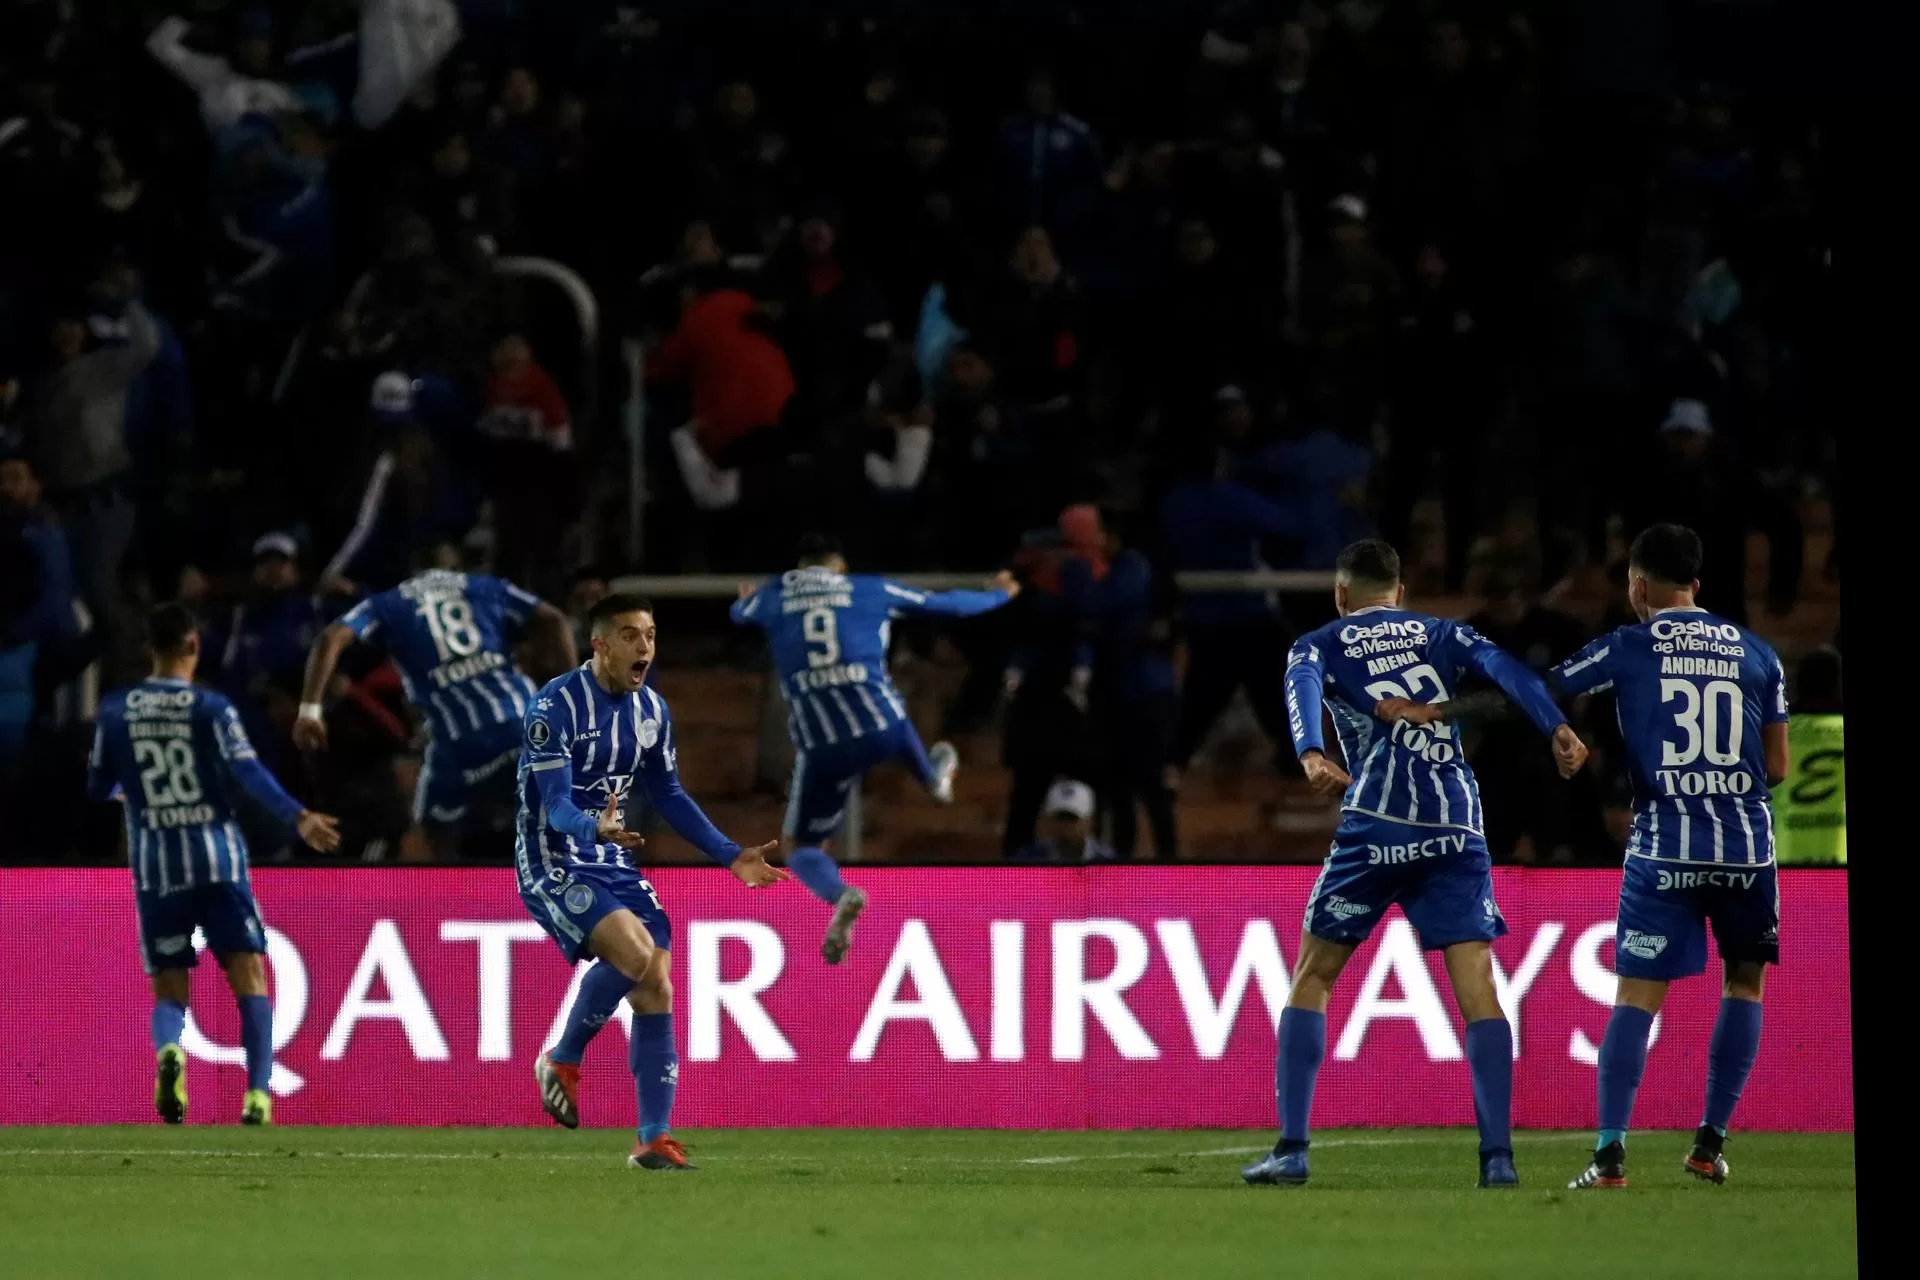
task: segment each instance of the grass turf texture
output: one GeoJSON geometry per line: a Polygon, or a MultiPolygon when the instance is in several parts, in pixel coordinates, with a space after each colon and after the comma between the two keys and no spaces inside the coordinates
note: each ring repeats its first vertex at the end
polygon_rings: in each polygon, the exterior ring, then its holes
{"type": "Polygon", "coordinates": [[[20,1278],[180,1274],[199,1277],[790,1276],[1393,1276],[1836,1276],[1856,1273],[1852,1136],[1737,1135],[1729,1147],[1734,1180],[1722,1189],[1692,1182],[1680,1172],[1687,1134],[1634,1134],[1628,1191],[1573,1193],[1561,1189],[1583,1167],[1592,1140],[1585,1134],[1519,1134],[1520,1191],[1477,1192],[1471,1131],[1326,1132],[1314,1143],[1314,1183],[1303,1189],[1245,1187],[1237,1170],[1271,1141],[1264,1132],[1016,1133],[969,1131],[689,1131],[681,1134],[701,1171],[684,1175],[626,1170],[622,1161],[632,1135],[613,1131],[159,1128],[0,1129],[0,1274],[20,1278]]]}

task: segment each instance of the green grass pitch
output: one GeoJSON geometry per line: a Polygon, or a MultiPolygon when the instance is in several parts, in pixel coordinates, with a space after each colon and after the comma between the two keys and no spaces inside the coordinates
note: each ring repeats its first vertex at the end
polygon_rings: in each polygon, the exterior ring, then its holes
{"type": "Polygon", "coordinates": [[[1640,1133],[1631,1140],[1630,1190],[1573,1194],[1560,1188],[1585,1164],[1586,1134],[1519,1134],[1520,1191],[1474,1191],[1474,1141],[1470,1131],[1335,1131],[1316,1137],[1313,1184],[1305,1189],[1246,1188],[1236,1171],[1271,1139],[1254,1132],[690,1131],[683,1133],[699,1173],[651,1174],[623,1167],[630,1136],[616,1131],[153,1128],[0,1129],[0,1275],[18,1279],[179,1275],[197,1277],[623,1277],[1101,1277],[1531,1277],[1842,1276],[1856,1274],[1852,1136],[1736,1135],[1728,1150],[1734,1180],[1722,1189],[1691,1182],[1680,1171],[1686,1135],[1640,1133]]]}

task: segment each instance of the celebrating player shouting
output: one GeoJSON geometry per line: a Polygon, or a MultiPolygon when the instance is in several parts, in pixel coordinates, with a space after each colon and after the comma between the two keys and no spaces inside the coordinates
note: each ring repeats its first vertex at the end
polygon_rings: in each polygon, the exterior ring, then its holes
{"type": "Polygon", "coordinates": [[[590,955],[598,959],[582,979],[559,1043],[536,1061],[535,1073],[547,1112],[563,1126],[577,1127],[579,1065],[587,1045],[625,998],[633,1010],[628,1059],[638,1090],[639,1136],[628,1164],[645,1169],[693,1169],[670,1127],[679,1066],[672,1022],[671,925],[655,891],[632,859],[643,838],[625,829],[620,805],[636,780],[667,825],[753,889],[789,878],[766,861],[774,842],[745,850],[718,831],[680,785],[670,715],[664,699],[643,685],[656,655],[656,628],[651,603],[635,595],[614,594],[590,611],[592,658],[541,689],[526,719],[518,776],[519,801],[515,864],[522,901],[572,963],[590,955]]]}
{"type": "Polygon", "coordinates": [[[1552,741],[1562,776],[1578,771],[1587,754],[1541,681],[1522,664],[1462,624],[1406,611],[1398,555],[1386,542],[1363,540],[1338,555],[1335,600],[1341,619],[1300,638],[1289,653],[1286,682],[1291,734],[1310,783],[1324,795],[1343,795],[1341,823],[1308,905],[1294,982],[1279,1024],[1276,1081],[1282,1135],[1272,1154],[1242,1170],[1247,1182],[1300,1186],[1308,1180],[1308,1123],[1315,1078],[1325,1054],[1326,1010],[1332,983],[1390,906],[1397,902],[1417,931],[1424,949],[1441,951],[1463,1017],[1480,1139],[1480,1186],[1517,1186],[1510,1135],[1513,1038],[1494,986],[1490,941],[1508,932],[1494,899],[1477,786],[1451,726],[1376,721],[1378,705],[1431,704],[1449,700],[1463,669],[1498,683],[1552,741]],[[1334,717],[1347,769],[1328,760],[1322,742],[1322,700],[1334,717]]]}

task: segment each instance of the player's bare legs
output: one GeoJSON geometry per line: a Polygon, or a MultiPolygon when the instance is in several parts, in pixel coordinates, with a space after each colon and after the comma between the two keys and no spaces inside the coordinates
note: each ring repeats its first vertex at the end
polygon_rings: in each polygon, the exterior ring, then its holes
{"type": "Polygon", "coordinates": [[[182,968],[157,969],[152,976],[154,1003],[151,1021],[151,1030],[156,1059],[155,1107],[164,1123],[182,1124],[186,1113],[188,1101],[185,1077],[186,1058],[180,1044],[190,993],[190,971],[182,968]]]}
{"type": "Polygon", "coordinates": [[[1511,1027],[1499,1002],[1493,974],[1491,943],[1484,941],[1467,941],[1444,948],[1443,955],[1451,984],[1466,1027],[1466,1054],[1469,1061],[1480,1140],[1480,1186],[1490,1188],[1509,1188],[1519,1185],[1513,1165],[1511,1132],[1512,1048],[1511,1027]]]}
{"type": "Polygon", "coordinates": [[[638,1093],[639,1135],[628,1162],[631,1167],[653,1170],[688,1170],[695,1169],[682,1146],[671,1134],[671,1114],[677,1087],[678,1065],[672,1021],[671,955],[666,949],[656,948],[643,978],[627,998],[633,1010],[630,1062],[638,1093]]]}
{"type": "Polygon", "coordinates": [[[651,969],[657,949],[649,932],[632,911],[623,909],[608,913],[594,926],[584,948],[598,959],[581,979],[560,1042],[537,1058],[534,1070],[544,1109],[555,1122],[571,1129],[579,1126],[579,1070],[585,1047],[651,969]]]}
{"type": "Polygon", "coordinates": [[[1652,1024],[1664,1004],[1669,984],[1663,980],[1621,977],[1617,981],[1615,1004],[1599,1050],[1597,1078],[1599,1129],[1594,1156],[1588,1168],[1568,1186],[1572,1189],[1613,1189],[1626,1187],[1625,1145],[1636,1093],[1643,1077],[1652,1024]]]}
{"type": "Polygon", "coordinates": [[[1724,967],[1723,998],[1710,1043],[1703,1119],[1683,1167],[1690,1176],[1719,1185],[1725,1184],[1730,1171],[1723,1151],[1730,1121],[1758,1052],[1761,1031],[1765,965],[1756,961],[1726,961],[1724,967]]]}
{"type": "Polygon", "coordinates": [[[1326,1053],[1326,1013],[1333,985],[1356,950],[1355,944],[1333,941],[1305,932],[1302,936],[1293,984],[1279,1024],[1276,1078],[1281,1134],[1273,1153],[1241,1171],[1248,1183],[1302,1186],[1308,1179],[1309,1116],[1317,1073],[1326,1053]]]}

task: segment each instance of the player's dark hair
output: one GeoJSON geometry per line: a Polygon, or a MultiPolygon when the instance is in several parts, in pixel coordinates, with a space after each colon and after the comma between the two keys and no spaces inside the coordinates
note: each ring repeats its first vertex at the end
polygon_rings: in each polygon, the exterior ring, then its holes
{"type": "Polygon", "coordinates": [[[154,655],[163,658],[178,657],[185,651],[188,641],[198,630],[199,620],[192,608],[183,602],[174,601],[161,604],[148,613],[145,625],[147,646],[154,655]]]}
{"type": "Polygon", "coordinates": [[[832,535],[818,532],[811,532],[802,536],[799,543],[799,566],[803,568],[826,565],[833,558],[844,558],[844,548],[840,540],[832,535]]]}
{"type": "Polygon", "coordinates": [[[1336,571],[1350,581],[1383,587],[1395,586],[1401,581],[1401,562],[1397,552],[1387,541],[1376,539],[1368,539],[1353,543],[1342,550],[1336,559],[1336,571]]]}
{"type": "Polygon", "coordinates": [[[611,594],[599,601],[589,610],[588,619],[591,630],[597,634],[618,616],[635,612],[653,613],[654,607],[650,599],[637,593],[623,592],[611,594]]]}
{"type": "Polygon", "coordinates": [[[1704,557],[1703,545],[1698,534],[1690,528],[1676,524],[1656,524],[1642,531],[1631,544],[1628,563],[1647,577],[1667,585],[1685,587],[1698,580],[1704,557]]]}

